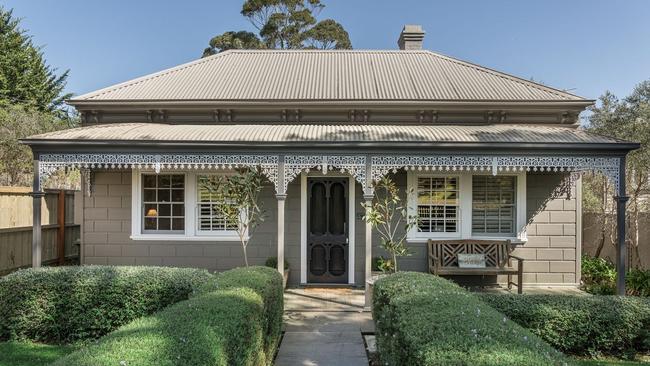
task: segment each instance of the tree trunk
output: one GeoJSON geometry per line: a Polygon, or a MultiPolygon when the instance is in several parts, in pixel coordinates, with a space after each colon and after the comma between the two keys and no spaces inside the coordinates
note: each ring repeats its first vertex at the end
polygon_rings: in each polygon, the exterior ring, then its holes
{"type": "Polygon", "coordinates": [[[247,267],[249,266],[248,262],[247,253],[247,245],[244,244],[242,245],[243,249],[244,258],[245,266],[247,267]]]}

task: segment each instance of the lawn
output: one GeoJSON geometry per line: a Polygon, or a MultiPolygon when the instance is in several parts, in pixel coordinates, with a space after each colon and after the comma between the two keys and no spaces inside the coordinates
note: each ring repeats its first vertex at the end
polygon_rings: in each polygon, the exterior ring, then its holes
{"type": "Polygon", "coordinates": [[[650,365],[650,360],[644,361],[628,361],[612,359],[598,360],[590,360],[580,359],[579,364],[583,366],[645,366],[650,365]]]}
{"type": "Polygon", "coordinates": [[[75,347],[66,345],[62,346],[25,342],[0,342],[0,366],[38,366],[48,364],[53,362],[59,358],[74,351],[75,347]]]}

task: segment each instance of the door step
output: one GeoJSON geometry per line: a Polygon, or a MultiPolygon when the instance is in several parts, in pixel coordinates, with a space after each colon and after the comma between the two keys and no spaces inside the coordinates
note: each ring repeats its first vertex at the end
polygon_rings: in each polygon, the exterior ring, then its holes
{"type": "Polygon", "coordinates": [[[354,289],[358,287],[356,286],[351,284],[325,283],[309,283],[307,284],[302,284],[298,287],[300,288],[308,289],[310,290],[327,289],[354,289]]]}

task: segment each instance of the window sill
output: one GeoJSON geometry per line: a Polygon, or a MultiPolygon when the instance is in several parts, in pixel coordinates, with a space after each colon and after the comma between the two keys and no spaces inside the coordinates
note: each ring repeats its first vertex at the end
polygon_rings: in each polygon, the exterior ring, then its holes
{"type": "Polygon", "coordinates": [[[193,236],[177,235],[151,234],[147,235],[143,234],[141,235],[131,235],[129,239],[136,241],[212,241],[235,242],[239,242],[240,240],[239,236],[193,236]]]}
{"type": "Polygon", "coordinates": [[[407,243],[412,244],[416,244],[427,243],[429,239],[442,241],[445,240],[510,240],[512,244],[517,245],[522,245],[527,242],[527,238],[507,237],[471,237],[465,238],[458,236],[453,237],[412,237],[406,239],[407,243]]]}

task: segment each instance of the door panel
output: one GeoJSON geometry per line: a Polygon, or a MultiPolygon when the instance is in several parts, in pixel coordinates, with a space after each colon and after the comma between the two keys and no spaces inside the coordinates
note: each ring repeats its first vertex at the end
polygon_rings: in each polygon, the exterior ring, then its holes
{"type": "Polygon", "coordinates": [[[308,282],[319,283],[348,283],[348,260],[349,256],[348,233],[348,178],[308,178],[308,217],[307,240],[308,266],[307,270],[308,276],[308,282]]]}

